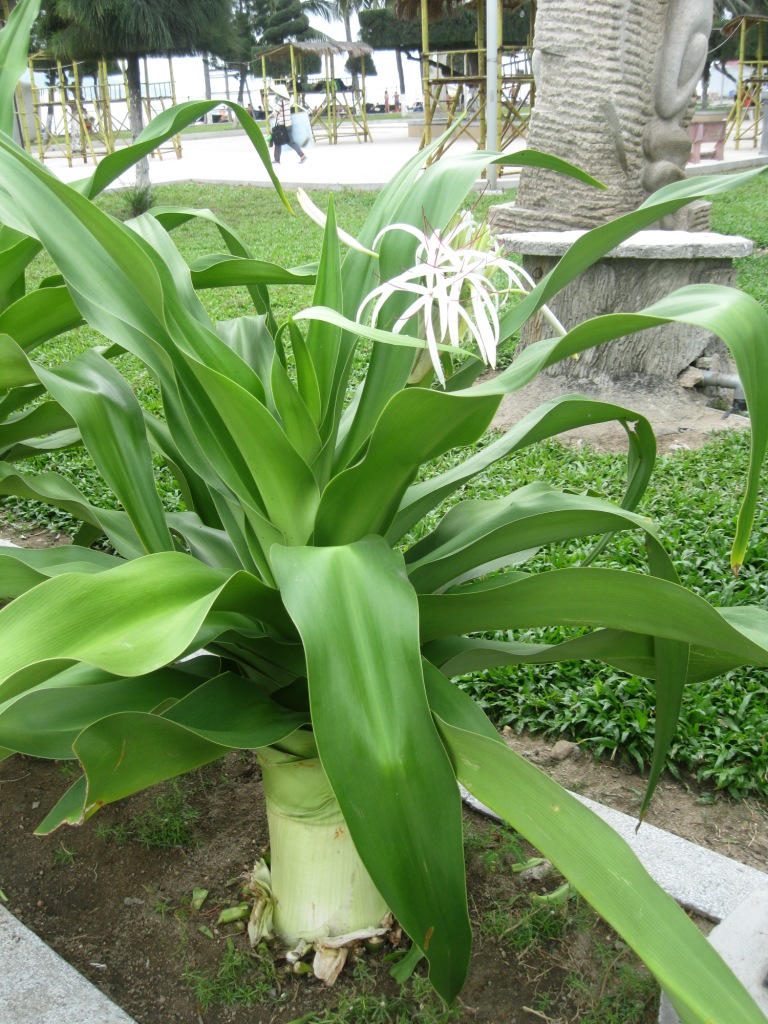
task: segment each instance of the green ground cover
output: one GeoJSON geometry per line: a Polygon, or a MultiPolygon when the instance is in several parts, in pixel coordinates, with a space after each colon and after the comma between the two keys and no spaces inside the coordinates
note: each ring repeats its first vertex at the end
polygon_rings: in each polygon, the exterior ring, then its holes
{"type": "MultiPolygon", "coordinates": [[[[759,508],[747,563],[737,580],[730,573],[727,559],[749,450],[745,434],[728,433],[697,451],[681,451],[661,456],[651,485],[639,510],[657,519],[684,583],[717,604],[768,603],[764,582],[768,561],[768,511],[759,508]]],[[[575,665],[497,670],[462,680],[499,725],[571,737],[598,754],[627,757],[644,766],[653,744],[652,684],[599,665],[575,665]]],[[[676,740],[668,758],[672,772],[690,771],[701,781],[734,795],[768,795],[768,705],[761,673],[737,670],[718,680],[687,687],[676,740]]],[[[237,230],[262,258],[296,266],[315,260],[322,233],[303,217],[291,218],[270,190],[233,186],[174,185],[155,188],[153,198],[156,205],[208,207],[237,230]]],[[[468,487],[463,497],[506,495],[511,481],[517,486],[541,478],[581,492],[598,486],[608,498],[621,494],[625,457],[548,443],[513,457],[468,487]]],[[[722,232],[744,234],[756,241],[756,254],[739,262],[739,285],[768,306],[768,182],[764,177],[743,190],[718,197],[713,208],[713,228],[722,232]]],[[[103,504],[109,500],[83,451],[70,450],[24,464],[28,470],[54,467],[74,481],[92,501],[103,504]]],[[[43,507],[7,499],[0,509],[0,517],[8,523],[72,528],[64,515],[43,507]]],[[[356,232],[376,198],[375,193],[349,190],[334,193],[338,221],[348,232],[356,232]]],[[[215,229],[197,224],[179,228],[173,236],[187,261],[221,248],[215,229]]],[[[250,300],[244,288],[204,292],[204,302],[214,319],[226,319],[249,312],[250,300]]],[[[85,327],[50,343],[41,358],[55,363],[100,340],[85,327]]],[[[603,557],[618,566],[640,566],[641,553],[630,534],[615,540],[603,557]]],[[[585,548],[562,544],[539,556],[541,567],[573,565],[586,555],[585,548]]],[[[312,301],[310,291],[298,300],[292,287],[271,289],[277,319],[312,301]]],[[[131,384],[148,408],[157,409],[154,383],[138,368],[131,384]]],[[[170,474],[158,464],[159,488],[168,507],[179,507],[180,499],[170,474]]],[[[130,216],[125,195],[105,195],[100,204],[116,217],[130,216]]],[[[40,280],[53,270],[42,258],[34,269],[40,280]]],[[[474,200],[478,216],[484,215],[492,199],[474,200]]],[[[319,206],[327,206],[327,193],[312,193],[319,206]]]]}

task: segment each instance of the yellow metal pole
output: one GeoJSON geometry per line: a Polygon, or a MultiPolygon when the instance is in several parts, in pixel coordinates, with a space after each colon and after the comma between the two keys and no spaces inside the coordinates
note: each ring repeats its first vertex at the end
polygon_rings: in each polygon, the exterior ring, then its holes
{"type": "Polygon", "coordinates": [[[361,54],[360,98],[362,123],[364,131],[364,141],[374,141],[370,132],[367,120],[366,99],[365,74],[365,55],[361,54]]]}
{"type": "Polygon", "coordinates": [[[60,98],[62,109],[62,118],[65,143],[65,150],[68,162],[68,166],[72,167],[72,156],[70,140],[67,99],[66,89],[64,85],[64,73],[61,63],[57,61],[58,80],[59,84],[60,98]]]}
{"type": "MultiPolygon", "coordinates": [[[[175,81],[172,62],[172,58],[168,56],[169,72],[169,77],[171,92],[171,103],[175,106],[177,101],[176,98],[175,81]]],[[[182,158],[182,150],[181,135],[178,133],[172,137],[172,144],[178,160],[182,158]]]]}
{"type": "Polygon", "coordinates": [[[421,26],[422,48],[422,74],[424,123],[423,144],[428,145],[431,141],[432,110],[429,101],[429,39],[428,16],[428,0],[421,0],[421,26]]]}
{"type": "Polygon", "coordinates": [[[740,148],[740,141],[742,128],[743,106],[743,80],[744,64],[746,48],[746,20],[742,19],[740,27],[739,58],[739,70],[737,87],[736,106],[736,117],[735,146],[737,150],[740,148]]]}
{"type": "MultiPolygon", "coordinates": [[[[758,147],[758,138],[762,121],[762,99],[763,89],[768,87],[768,81],[765,74],[764,49],[764,34],[765,22],[759,22],[755,72],[756,80],[754,103],[754,148],[758,147]]],[[[764,139],[763,148],[767,145],[764,139]]]]}
{"type": "Polygon", "coordinates": [[[269,98],[266,67],[266,58],[262,55],[261,60],[263,87],[262,92],[263,103],[267,130],[267,134],[269,134],[270,122],[270,117],[269,98]]]}
{"type": "Polygon", "coordinates": [[[38,98],[39,94],[35,84],[33,59],[29,59],[28,64],[30,75],[30,79],[32,103],[32,112],[38,148],[38,158],[42,163],[44,160],[44,147],[40,124],[40,102],[38,98]]]}
{"type": "Polygon", "coordinates": [[[298,106],[297,70],[296,65],[295,50],[293,45],[291,44],[289,48],[291,67],[291,81],[293,97],[293,105],[298,106]]]}
{"type": "Polygon", "coordinates": [[[75,105],[79,122],[83,161],[87,164],[87,155],[89,151],[95,164],[96,159],[85,115],[81,101],[81,94],[80,81],[77,63],[75,60],[72,66],[73,70],[75,105]]]}

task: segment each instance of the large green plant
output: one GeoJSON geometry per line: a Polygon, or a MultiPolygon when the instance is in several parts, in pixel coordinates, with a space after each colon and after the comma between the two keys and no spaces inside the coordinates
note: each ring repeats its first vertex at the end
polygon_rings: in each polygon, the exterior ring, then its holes
{"type": "MultiPolygon", "coordinates": [[[[38,829],[84,821],[105,804],[240,749],[255,750],[262,764],[272,835],[272,869],[255,872],[255,931],[272,928],[290,942],[315,941],[320,948],[318,969],[332,975],[342,937],[376,931],[389,908],[429,963],[430,980],[447,1001],[464,983],[470,948],[457,779],[545,853],[650,966],[686,1022],[759,1023],[763,1015],[679,908],[655,885],[623,841],[580,803],[503,744],[482,712],[449,678],[478,666],[595,658],[657,681],[656,743],[648,797],[661,771],[684,685],[738,664],[768,662],[768,614],[756,608],[716,609],[682,587],[650,521],[633,513],[652,468],[655,446],[648,423],[629,410],[571,395],[551,402],[446,473],[424,472],[435,457],[480,438],[502,399],[558,359],[637,330],[677,321],[704,325],[724,338],[737,362],[751,411],[753,455],[732,558],[744,560],[768,429],[768,415],[755,399],[768,378],[768,316],[750,297],[726,288],[690,287],[639,313],[604,317],[527,349],[505,372],[472,387],[483,364],[472,354],[453,364],[444,355],[445,388],[407,384],[423,347],[412,319],[399,335],[354,321],[365,296],[412,265],[418,242],[408,231],[379,232],[390,223],[444,230],[490,154],[440,161],[423,172],[423,153],[404,168],[379,197],[359,237],[342,262],[331,206],[317,266],[288,269],[258,259],[236,235],[219,224],[228,251],[185,266],[166,230],[197,215],[194,210],[158,209],[123,226],[100,211],[90,199],[124,167],[209,105],[192,103],[163,114],[132,149],[112,156],[78,187],[65,186],[0,133],[0,445],[0,492],[35,498],[69,511],[83,523],[75,545],[51,550],[2,550],[0,563],[0,656],[0,752],[79,760],[84,772],[38,829]],[[495,501],[459,501],[436,524],[430,516],[467,481],[514,451],[582,423],[611,419],[624,423],[630,448],[623,506],[537,484],[495,501]],[[644,534],[649,559],[645,574],[591,567],[532,573],[522,567],[535,548],[554,541],[631,529],[644,534]],[[120,510],[98,508],[58,473],[25,474],[18,463],[31,452],[81,443],[119,502],[120,510]],[[106,344],[53,367],[31,359],[34,348],[82,319],[103,335],[106,344]],[[255,312],[226,323],[211,323],[194,289],[247,283],[255,312]],[[110,357],[127,351],[145,365],[162,395],[163,416],[143,410],[110,357]],[[313,306],[278,326],[269,306],[272,282],[313,288],[313,306]],[[593,631],[553,646],[517,642],[514,630],[540,625],[591,626],[593,631]],[[166,513],[153,480],[156,455],[169,466],[184,497],[185,511],[166,513]],[[24,269],[42,245],[62,275],[24,295],[24,269]],[[362,338],[373,345],[363,381],[351,388],[351,363],[362,338]],[[100,537],[109,541],[109,553],[87,546],[100,537]],[[409,545],[409,533],[422,522],[422,540],[409,545]]],[[[734,180],[701,179],[669,186],[634,214],[585,235],[531,294],[501,320],[502,340],[561,286],[629,235],[692,199],[731,187],[734,180]]],[[[20,4],[0,39],[0,105],[8,102],[13,71],[20,74],[31,1],[20,4]]],[[[232,105],[266,164],[269,152],[252,118],[232,105]]],[[[378,320],[396,321],[410,300],[394,291],[378,320]]],[[[563,168],[539,153],[514,158],[563,168]]]]}

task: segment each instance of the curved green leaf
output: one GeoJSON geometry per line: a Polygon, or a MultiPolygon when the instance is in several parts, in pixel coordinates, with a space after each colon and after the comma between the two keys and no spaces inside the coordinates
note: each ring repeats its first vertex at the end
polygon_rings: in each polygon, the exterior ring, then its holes
{"type": "Polygon", "coordinates": [[[755,299],[743,292],[717,285],[693,285],[677,291],[638,313],[609,315],[595,318],[580,325],[561,338],[542,341],[530,345],[510,367],[494,379],[482,383],[472,390],[476,393],[493,393],[516,390],[534,378],[540,370],[570,355],[636,331],[675,322],[695,324],[715,333],[723,340],[734,358],[745,393],[752,423],[750,463],[745,493],[740,509],[731,557],[732,568],[737,572],[743,561],[754,518],[759,486],[759,471],[764,461],[768,442],[768,405],[760,401],[760,391],[768,377],[768,314],[755,299]]]}
{"type": "MultiPolygon", "coordinates": [[[[26,351],[30,351],[37,346],[51,338],[81,325],[84,320],[65,286],[39,288],[23,296],[0,313],[0,333],[11,335],[16,343],[26,351]]],[[[3,375],[3,387],[7,386],[3,375]]]]}
{"type": "Polygon", "coordinates": [[[84,666],[77,666],[21,696],[0,710],[0,736],[5,744],[15,751],[35,757],[63,759],[74,757],[72,745],[83,729],[112,714],[124,711],[151,711],[166,699],[179,700],[200,686],[200,679],[188,673],[168,668],[138,678],[122,679],[104,671],[84,666]]]}
{"type": "Polygon", "coordinates": [[[645,962],[664,988],[685,1024],[710,1024],[714,1021],[764,1024],[764,1017],[747,992],[681,908],[655,883],[626,843],[610,827],[554,781],[504,744],[467,729],[465,720],[436,716],[438,728],[452,759],[458,780],[476,797],[500,815],[542,852],[645,962]]]}
{"type": "Polygon", "coordinates": [[[82,814],[86,819],[102,806],[220,758],[231,749],[252,749],[279,743],[308,721],[307,713],[291,711],[274,703],[249,681],[228,672],[208,681],[171,707],[163,716],[127,711],[111,715],[86,728],[75,741],[74,749],[83,766],[88,784],[82,814]]]}
{"type": "Polygon", "coordinates": [[[370,533],[383,533],[389,527],[405,492],[422,464],[454,447],[474,442],[488,426],[498,406],[497,398],[475,400],[466,393],[457,394],[412,387],[396,394],[388,404],[373,432],[366,454],[359,463],[336,476],[323,493],[315,525],[315,543],[332,544],[355,541],[370,533]]]}
{"type": "Polygon", "coordinates": [[[607,627],[687,643],[758,664],[768,664],[768,611],[756,607],[715,609],[700,597],[678,585],[655,577],[613,569],[569,568],[541,573],[508,583],[501,577],[493,589],[485,590],[468,586],[443,595],[419,596],[420,626],[423,641],[452,634],[498,629],[522,629],[547,626],[580,626],[607,627]]]}
{"type": "Polygon", "coordinates": [[[588,422],[594,424],[618,419],[627,432],[630,451],[627,488],[621,507],[633,509],[645,490],[654,464],[656,451],[655,436],[647,420],[626,408],[576,395],[564,395],[543,404],[522,419],[501,436],[450,470],[413,485],[406,491],[396,517],[387,533],[387,539],[393,544],[429,511],[468,481],[501,459],[518,450],[588,422]]]}
{"type": "Polygon", "coordinates": [[[244,608],[251,622],[266,621],[278,632],[290,635],[291,629],[278,594],[247,573],[214,570],[183,554],[162,553],[139,558],[112,570],[92,575],[69,573],[48,580],[0,610],[0,701],[22,693],[70,663],[83,662],[117,675],[141,676],[175,660],[192,645],[210,618],[208,637],[242,625],[244,608]]]}
{"type": "Polygon", "coordinates": [[[125,558],[136,558],[143,550],[138,538],[126,514],[120,511],[98,508],[90,503],[76,486],[56,473],[23,474],[15,471],[9,466],[0,463],[0,493],[25,497],[67,511],[77,519],[94,527],[106,535],[117,552],[125,558]]]}
{"type": "Polygon", "coordinates": [[[765,171],[766,167],[758,167],[732,175],[717,175],[685,179],[666,186],[654,193],[635,211],[584,233],[568,250],[550,273],[546,275],[524,300],[501,320],[501,337],[507,338],[533,315],[544,304],[567,284],[623,241],[695,199],[705,199],[747,183],[765,171]]]}
{"type": "Polygon", "coordinates": [[[57,402],[46,401],[22,413],[4,419],[0,410],[0,455],[9,462],[22,457],[21,452],[23,445],[29,455],[36,451],[69,446],[80,442],[80,436],[71,417],[57,402]]]}
{"type": "Polygon", "coordinates": [[[7,599],[16,597],[49,578],[69,572],[90,574],[105,571],[121,564],[123,560],[104,552],[67,544],[45,549],[15,548],[0,547],[0,597],[7,599]]]}
{"type": "Polygon", "coordinates": [[[14,106],[14,96],[17,85],[27,66],[30,32],[40,8],[40,0],[22,0],[11,11],[6,24],[0,33],[0,131],[10,136],[13,132],[14,106]]]}
{"type": "Polygon", "coordinates": [[[278,284],[315,285],[316,273],[304,269],[290,270],[272,262],[226,254],[210,254],[196,259],[189,267],[195,289],[226,287],[241,285],[251,285],[278,284]]]}
{"type": "Polygon", "coordinates": [[[464,983],[470,946],[461,842],[461,820],[454,777],[429,717],[418,647],[418,623],[415,596],[404,576],[402,559],[379,538],[369,538],[352,546],[328,548],[278,548],[271,553],[286,605],[298,627],[306,650],[312,720],[319,754],[358,851],[375,884],[409,935],[430,960],[430,979],[444,999],[451,1001],[464,983]]]}
{"type": "Polygon", "coordinates": [[[557,491],[542,483],[535,483],[518,489],[511,496],[490,501],[474,500],[462,502],[450,509],[434,530],[407,552],[405,558],[411,583],[418,593],[433,593],[517,561],[516,557],[529,549],[562,540],[627,529],[644,530],[652,553],[654,573],[676,582],[677,576],[672,563],[659,540],[657,529],[649,519],[620,509],[608,502],[596,498],[557,491]]]}
{"type": "Polygon", "coordinates": [[[55,400],[70,414],[77,424],[84,443],[103,477],[123,506],[146,552],[174,550],[173,541],[165,521],[165,513],[156,488],[152,456],[147,439],[142,410],[131,388],[117,369],[94,350],[88,350],[72,360],[51,369],[37,367],[37,375],[55,400]]]}
{"type": "Polygon", "coordinates": [[[273,169],[269,149],[263,134],[251,115],[238,103],[218,100],[191,101],[173,106],[157,115],[143,130],[134,144],[107,155],[100,161],[91,177],[76,184],[76,188],[89,198],[96,196],[143,157],[148,155],[162,143],[224,102],[233,112],[252,143],[258,157],[266,169],[274,187],[287,209],[292,210],[281,184],[273,169]]]}
{"type": "MultiPolygon", "coordinates": [[[[596,660],[605,662],[623,672],[653,679],[656,671],[654,637],[613,629],[598,629],[593,632],[555,644],[494,640],[460,636],[446,637],[425,643],[422,648],[424,655],[447,675],[452,676],[519,664],[559,664],[572,660],[596,660]]],[[[714,678],[733,668],[748,664],[750,660],[691,645],[686,682],[691,683],[714,678]]]]}

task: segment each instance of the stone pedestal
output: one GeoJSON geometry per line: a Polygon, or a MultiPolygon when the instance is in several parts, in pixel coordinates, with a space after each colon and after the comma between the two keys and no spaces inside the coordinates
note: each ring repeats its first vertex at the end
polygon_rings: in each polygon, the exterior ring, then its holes
{"type": "MultiPolygon", "coordinates": [[[[679,288],[693,284],[735,285],[734,258],[750,255],[753,245],[747,238],[703,232],[649,230],[640,232],[620,245],[547,303],[568,331],[591,317],[618,312],[637,312],[679,288]]],[[[691,325],[671,324],[637,333],[580,354],[579,359],[567,359],[545,372],[571,380],[589,380],[597,384],[630,380],[641,377],[650,384],[655,380],[668,384],[702,355],[711,357],[710,369],[725,373],[731,368],[730,357],[723,343],[710,333],[691,325]]],[[[523,265],[536,282],[548,273],[583,231],[537,231],[497,235],[506,252],[523,254],[523,265]]],[[[552,326],[538,313],[522,328],[521,347],[553,335],[552,326]]]]}

